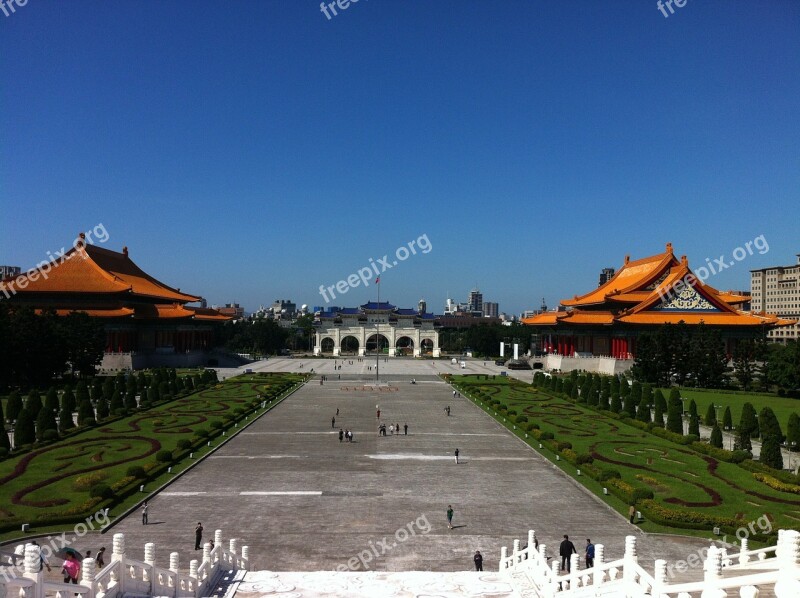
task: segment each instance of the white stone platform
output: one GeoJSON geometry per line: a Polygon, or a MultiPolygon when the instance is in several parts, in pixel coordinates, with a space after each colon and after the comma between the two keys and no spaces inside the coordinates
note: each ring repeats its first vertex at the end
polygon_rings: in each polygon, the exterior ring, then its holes
{"type": "Polygon", "coordinates": [[[515,591],[509,581],[509,576],[494,572],[397,572],[281,572],[258,571],[246,573],[244,579],[227,594],[236,598],[258,598],[262,597],[303,598],[321,597],[376,598],[390,597],[405,598],[461,598],[465,597],[496,598],[522,598],[522,594],[515,591]]]}

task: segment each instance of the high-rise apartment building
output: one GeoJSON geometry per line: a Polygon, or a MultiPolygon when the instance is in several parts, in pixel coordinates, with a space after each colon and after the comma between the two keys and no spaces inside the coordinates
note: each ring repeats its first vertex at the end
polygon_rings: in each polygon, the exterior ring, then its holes
{"type": "MultiPolygon", "coordinates": [[[[797,254],[797,264],[784,266],[775,266],[751,271],[751,308],[753,313],[759,313],[764,312],[788,319],[800,320],[800,254],[797,254]]],[[[791,339],[797,340],[800,336],[800,324],[796,323],[791,326],[785,326],[768,331],[768,340],[784,343],[791,339]]]]}

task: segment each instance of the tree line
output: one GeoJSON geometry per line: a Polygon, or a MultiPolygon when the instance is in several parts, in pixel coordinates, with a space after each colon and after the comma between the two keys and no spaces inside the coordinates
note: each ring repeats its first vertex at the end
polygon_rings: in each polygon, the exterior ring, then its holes
{"type": "Polygon", "coordinates": [[[694,400],[688,402],[688,425],[684,426],[684,405],[678,388],[672,388],[666,398],[662,391],[651,384],[619,377],[588,373],[582,375],[573,370],[568,377],[558,376],[548,376],[541,372],[534,374],[533,385],[569,396],[572,400],[629,417],[692,440],[700,440],[700,422],[711,428],[709,443],[716,448],[723,448],[723,429],[734,433],[734,450],[752,452],[752,439],[760,438],[762,444],[759,461],[776,469],[783,469],[781,446],[784,442],[792,450],[800,450],[800,416],[796,413],[791,413],[785,435],[773,410],[765,405],[758,414],[750,402],[744,404],[738,425],[734,428],[730,408],[726,407],[720,423],[713,403],[709,406],[702,420],[694,400]]]}
{"type": "MultiPolygon", "coordinates": [[[[179,377],[174,369],[161,368],[148,373],[141,371],[137,375],[120,373],[115,377],[95,378],[89,381],[82,379],[74,386],[68,382],[60,391],[54,386],[50,386],[43,398],[39,390],[32,388],[24,399],[19,391],[12,391],[8,398],[4,414],[0,401],[0,423],[13,425],[14,447],[23,447],[37,443],[56,441],[76,427],[89,427],[112,417],[124,416],[138,409],[148,409],[155,403],[170,400],[181,392],[190,392],[217,381],[216,370],[209,369],[193,375],[179,377]]],[[[8,435],[3,432],[0,436],[0,453],[7,454],[11,448],[8,435]]]]}
{"type": "Polygon", "coordinates": [[[732,357],[727,354],[719,331],[702,325],[691,327],[680,323],[665,325],[653,332],[644,333],[638,337],[636,356],[632,370],[635,379],[658,386],[691,386],[701,388],[726,388],[734,379],[741,389],[769,391],[773,387],[777,387],[779,394],[794,394],[800,390],[800,345],[795,341],[790,341],[786,344],[768,343],[766,339],[766,328],[753,338],[738,339],[732,357]],[[729,360],[733,367],[729,368],[729,360]]]}
{"type": "Polygon", "coordinates": [[[60,317],[53,311],[46,310],[38,314],[32,307],[11,306],[0,301],[0,391],[14,387],[26,389],[47,386],[53,379],[61,376],[82,377],[94,375],[95,367],[102,361],[105,344],[104,324],[82,312],[75,312],[60,317]]]}

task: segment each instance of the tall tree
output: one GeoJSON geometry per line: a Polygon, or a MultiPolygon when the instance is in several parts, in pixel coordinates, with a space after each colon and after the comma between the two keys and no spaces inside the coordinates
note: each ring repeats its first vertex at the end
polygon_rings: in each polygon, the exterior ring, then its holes
{"type": "Polygon", "coordinates": [[[0,401],[0,448],[10,450],[11,448],[9,437],[6,431],[6,426],[3,411],[2,401],[0,401]]]}
{"type": "Polygon", "coordinates": [[[689,435],[696,435],[699,439],[700,435],[699,422],[699,418],[696,412],[694,413],[690,413],[689,419],[688,432],[689,435]]]}
{"type": "Polygon", "coordinates": [[[794,340],[790,340],[784,346],[778,345],[771,349],[770,358],[770,376],[775,383],[782,389],[792,391],[800,389],[800,343],[794,340]]]}
{"type": "Polygon", "coordinates": [[[733,427],[732,418],[732,414],[729,406],[726,406],[725,411],[723,415],[723,430],[731,430],[733,427]]]}
{"type": "Polygon", "coordinates": [[[722,432],[718,425],[714,422],[711,432],[710,438],[710,442],[711,446],[718,448],[723,448],[723,437],[722,432]]]}
{"type": "Polygon", "coordinates": [[[47,408],[42,408],[37,416],[36,425],[36,437],[38,442],[44,440],[45,432],[48,430],[53,430],[57,433],[58,429],[55,414],[55,412],[47,408]]]}
{"type": "Polygon", "coordinates": [[[641,400],[637,409],[636,415],[636,419],[643,422],[650,423],[651,421],[651,413],[650,404],[644,401],[646,400],[641,400]]]}
{"type": "Polygon", "coordinates": [[[43,407],[41,396],[38,390],[33,389],[29,393],[25,402],[25,408],[32,419],[35,421],[40,411],[43,407]]]}
{"type": "Polygon", "coordinates": [[[668,403],[666,429],[674,433],[682,435],[684,431],[683,427],[682,408],[682,403],[676,389],[672,389],[677,392],[671,392],[669,398],[668,403]]]}
{"type": "Polygon", "coordinates": [[[98,319],[91,317],[84,312],[72,312],[63,318],[62,328],[63,326],[64,345],[67,361],[71,367],[73,375],[87,376],[94,375],[96,368],[102,361],[105,348],[105,324],[98,319]]]}
{"type": "Polygon", "coordinates": [[[716,411],[713,403],[709,403],[704,419],[704,425],[711,427],[717,424],[716,411]]]}
{"type": "Polygon", "coordinates": [[[667,404],[661,389],[656,389],[654,396],[654,417],[653,419],[654,423],[663,428],[664,426],[664,415],[667,410],[667,404]]]}
{"type": "Polygon", "coordinates": [[[20,411],[14,431],[14,444],[16,448],[26,445],[33,444],[36,440],[35,421],[27,409],[24,408],[20,411]]]}
{"type": "Polygon", "coordinates": [[[738,342],[734,352],[733,362],[734,370],[734,374],[741,388],[746,391],[749,391],[756,376],[756,341],[752,339],[743,339],[738,342]]]}
{"type": "Polygon", "coordinates": [[[93,424],[96,420],[96,418],[94,410],[90,400],[86,399],[79,404],[78,409],[78,426],[85,426],[93,424]]]}
{"type": "Polygon", "coordinates": [[[48,391],[45,398],[44,407],[54,414],[58,411],[60,406],[57,391],[55,387],[51,386],[48,391]]]}
{"type": "Polygon", "coordinates": [[[58,430],[62,434],[64,434],[75,427],[73,416],[73,409],[70,409],[68,403],[62,399],[62,405],[59,414],[58,430]]]}
{"type": "Polygon", "coordinates": [[[767,406],[764,406],[759,414],[758,421],[760,434],[762,439],[766,439],[768,436],[772,436],[776,437],[779,443],[783,442],[783,436],[781,428],[777,418],[771,408],[767,406]]]}
{"type": "Polygon", "coordinates": [[[12,391],[8,399],[6,410],[6,415],[9,422],[13,422],[19,419],[19,414],[23,408],[23,403],[18,391],[12,391]]]}
{"type": "Polygon", "coordinates": [[[71,385],[67,384],[64,389],[63,394],[61,398],[61,408],[66,410],[71,413],[75,411],[77,406],[77,402],[74,393],[73,393],[71,385]]]}
{"type": "Polygon", "coordinates": [[[755,409],[751,403],[745,402],[742,407],[742,411],[739,424],[737,430],[747,434],[748,438],[759,438],[759,423],[757,419],[757,415],[755,409]]]}
{"type": "Polygon", "coordinates": [[[787,444],[792,451],[800,450],[800,416],[794,411],[790,416],[788,421],[786,439],[787,444]]]}

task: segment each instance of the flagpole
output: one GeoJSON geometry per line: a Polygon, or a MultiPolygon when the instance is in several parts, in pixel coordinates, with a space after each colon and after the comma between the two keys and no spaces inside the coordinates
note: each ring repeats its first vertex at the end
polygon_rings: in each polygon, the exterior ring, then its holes
{"type": "MultiPolygon", "coordinates": [[[[376,320],[376,383],[379,383],[379,361],[380,353],[379,349],[380,345],[379,340],[379,316],[376,320]]],[[[380,309],[380,276],[378,276],[376,286],[377,286],[378,300],[378,309],[380,309]]]]}

